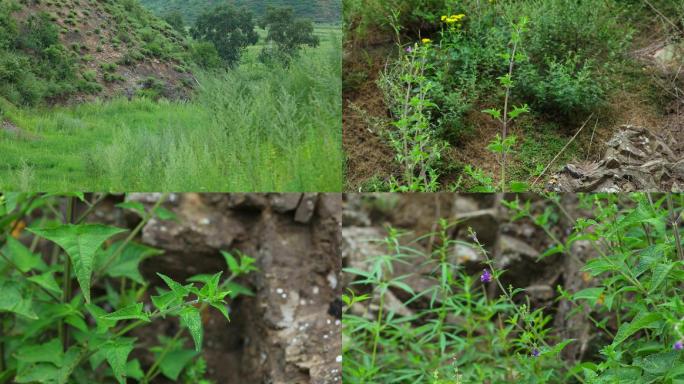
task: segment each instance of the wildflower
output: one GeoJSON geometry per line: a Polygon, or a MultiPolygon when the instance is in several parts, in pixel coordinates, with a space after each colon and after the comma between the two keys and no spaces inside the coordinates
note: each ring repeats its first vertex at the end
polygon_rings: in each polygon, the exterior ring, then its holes
{"type": "Polygon", "coordinates": [[[454,24],[461,21],[465,16],[465,14],[457,14],[455,15],[447,16],[445,15],[441,17],[441,21],[446,23],[449,24],[454,24]]]}
{"type": "Polygon", "coordinates": [[[539,357],[540,353],[540,351],[536,348],[535,347],[532,351],[532,356],[535,357],[539,357]]]}
{"type": "Polygon", "coordinates": [[[413,52],[413,48],[411,46],[407,46],[409,47],[406,47],[405,51],[408,53],[412,53],[413,52]]]}
{"type": "Polygon", "coordinates": [[[678,340],[680,341],[675,342],[674,346],[672,347],[676,350],[680,350],[684,349],[684,341],[682,340],[678,340]]]}
{"type": "Polygon", "coordinates": [[[491,282],[492,278],[492,276],[489,270],[488,269],[484,269],[482,274],[480,277],[481,282],[486,283],[487,283],[491,282]]]}
{"type": "Polygon", "coordinates": [[[424,38],[421,40],[423,44],[428,44],[432,42],[432,40],[428,38],[424,38]]]}

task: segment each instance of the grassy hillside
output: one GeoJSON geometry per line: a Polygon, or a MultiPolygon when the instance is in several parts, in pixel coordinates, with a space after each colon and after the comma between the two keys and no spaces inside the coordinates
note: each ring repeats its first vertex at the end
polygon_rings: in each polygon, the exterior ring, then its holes
{"type": "Polygon", "coordinates": [[[313,0],[309,1],[293,0],[140,0],[142,4],[150,9],[155,13],[162,16],[173,11],[178,11],[186,18],[186,22],[192,22],[200,14],[205,10],[227,1],[238,6],[244,6],[253,11],[256,15],[260,15],[264,13],[268,6],[273,6],[280,7],[285,6],[293,8],[298,16],[309,18],[317,22],[328,23],[341,23],[341,0],[313,0]]]}
{"type": "Polygon", "coordinates": [[[256,50],[247,55],[238,69],[208,73],[197,73],[198,84],[196,95],[188,102],[135,98],[131,101],[122,98],[106,102],[85,103],[69,107],[19,109],[0,101],[0,109],[5,111],[4,119],[0,113],[0,190],[46,190],[235,191],[338,191],[342,189],[341,106],[341,33],[330,28],[317,31],[322,37],[322,47],[309,49],[288,68],[264,66],[255,59],[256,50]]]}
{"type": "Polygon", "coordinates": [[[34,0],[30,1],[0,0],[0,95],[17,105],[33,105],[45,101],[83,100],[95,96],[120,94],[132,96],[138,93],[153,93],[175,96],[184,95],[185,85],[192,80],[186,69],[188,55],[186,41],[164,22],[155,17],[135,0],[34,0]]]}

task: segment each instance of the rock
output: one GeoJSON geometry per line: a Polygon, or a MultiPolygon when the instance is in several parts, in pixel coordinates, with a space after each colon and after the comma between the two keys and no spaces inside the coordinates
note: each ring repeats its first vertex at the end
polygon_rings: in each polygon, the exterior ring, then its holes
{"type": "Polygon", "coordinates": [[[269,196],[270,200],[271,206],[276,212],[283,213],[295,210],[298,206],[301,200],[302,194],[300,193],[286,193],[282,194],[274,194],[269,196]]]}
{"type": "Polygon", "coordinates": [[[309,222],[313,216],[315,209],[317,197],[317,193],[306,193],[301,199],[295,213],[295,220],[296,222],[304,224],[309,222]]]}
{"type": "Polygon", "coordinates": [[[455,215],[454,219],[458,222],[458,226],[465,229],[470,228],[475,232],[480,243],[484,245],[492,245],[496,240],[499,225],[498,218],[498,213],[496,209],[490,208],[492,209],[476,210],[478,211],[467,212],[455,215]]]}
{"type": "Polygon", "coordinates": [[[481,263],[484,259],[483,255],[477,250],[472,246],[464,245],[466,244],[457,243],[452,250],[452,254],[457,264],[476,263],[481,263]]]}
{"type": "Polygon", "coordinates": [[[644,191],[660,191],[669,190],[675,185],[679,185],[684,182],[684,173],[676,166],[682,162],[682,155],[674,152],[665,138],[656,135],[642,127],[624,126],[607,143],[608,148],[602,160],[591,163],[566,165],[559,174],[552,176],[547,186],[547,190],[559,192],[621,192],[644,191]]]}

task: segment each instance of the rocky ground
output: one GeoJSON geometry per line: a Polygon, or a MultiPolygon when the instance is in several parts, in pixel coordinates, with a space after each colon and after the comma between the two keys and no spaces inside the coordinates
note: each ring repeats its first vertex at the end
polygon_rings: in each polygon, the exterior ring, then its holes
{"type": "MultiPolygon", "coordinates": [[[[253,297],[243,296],[231,303],[231,321],[227,326],[220,313],[210,312],[205,320],[205,347],[203,354],[208,363],[210,376],[216,383],[275,384],[295,383],[316,384],[341,382],[341,311],[339,299],[342,291],[340,280],[341,265],[339,252],[341,212],[341,196],[334,194],[172,194],[164,206],[178,215],[175,221],[152,220],[143,229],[142,242],[165,251],[164,255],[145,261],[141,267],[143,275],[154,284],[160,284],[157,271],[179,280],[199,273],[213,273],[226,267],[219,250],[238,250],[256,259],[259,270],[240,282],[255,292],[253,297]]],[[[132,227],[137,224],[137,216],[124,214],[110,202],[95,213],[102,220],[132,227]]],[[[157,332],[148,332],[140,337],[154,338],[158,332],[175,333],[177,325],[169,321],[158,326],[157,332]]],[[[132,194],[127,198],[151,205],[160,198],[160,194],[132,194]]]]}

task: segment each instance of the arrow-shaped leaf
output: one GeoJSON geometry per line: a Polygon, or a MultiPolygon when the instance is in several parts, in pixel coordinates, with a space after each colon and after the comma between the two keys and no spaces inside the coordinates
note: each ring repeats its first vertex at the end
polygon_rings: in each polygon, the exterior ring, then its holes
{"type": "Polygon", "coordinates": [[[90,303],[90,294],[91,276],[93,268],[93,262],[95,254],[105,241],[116,234],[126,231],[124,229],[97,224],[84,224],[78,225],[68,224],[49,228],[28,228],[30,232],[54,242],[64,249],[70,258],[78,281],[87,303],[90,303]]]}

